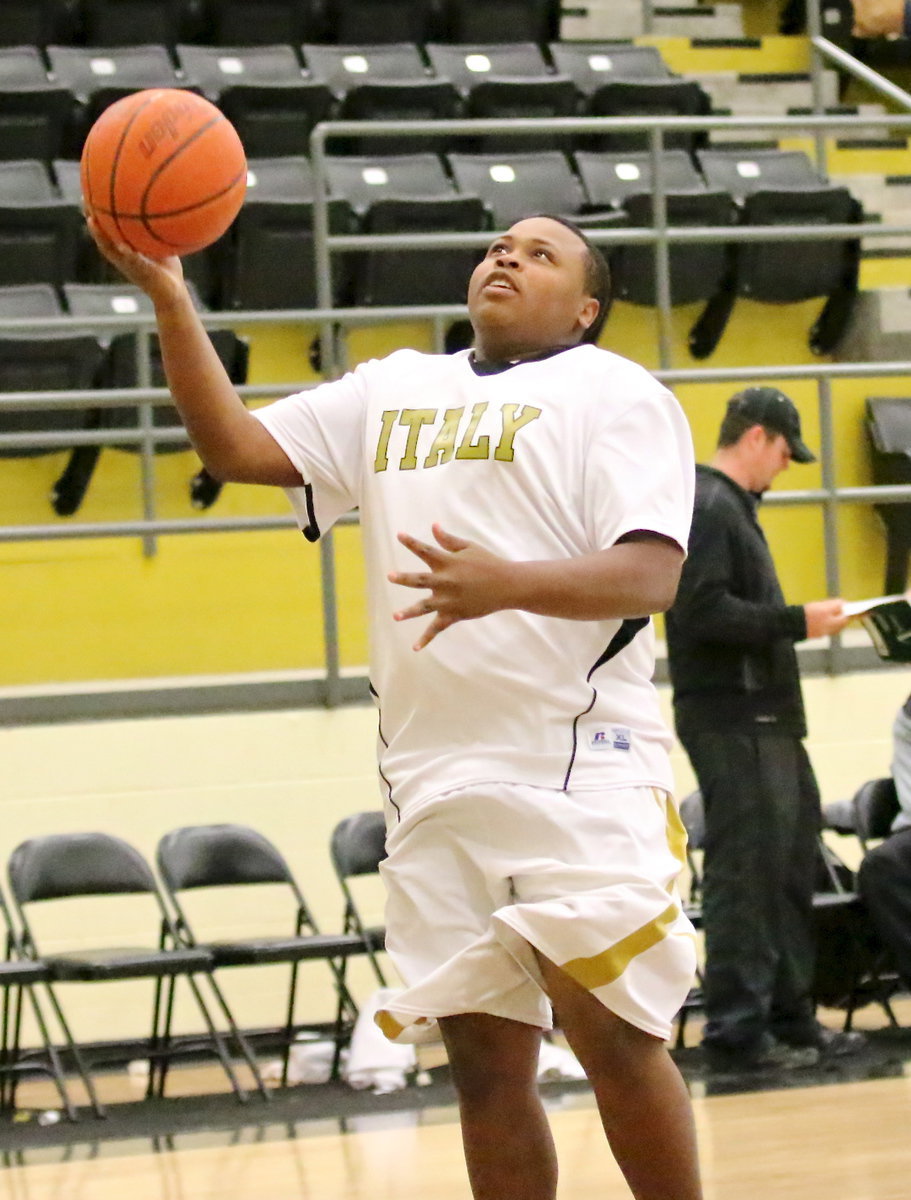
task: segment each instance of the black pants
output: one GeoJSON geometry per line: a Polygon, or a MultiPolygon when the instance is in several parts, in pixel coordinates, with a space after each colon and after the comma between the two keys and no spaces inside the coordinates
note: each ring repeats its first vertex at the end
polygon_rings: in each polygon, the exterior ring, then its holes
{"type": "Polygon", "coordinates": [[[793,736],[702,732],[680,735],[695,772],[705,805],[703,914],[706,954],[704,985],[705,1044],[750,1052],[767,1033],[794,1044],[814,1043],[816,1027],[812,994],[815,955],[812,903],[820,821],[820,803],[817,783],[801,740],[793,736]]]}
{"type": "Polygon", "coordinates": [[[858,889],[869,911],[876,932],[890,953],[895,967],[907,987],[911,988],[911,828],[896,832],[866,854],[861,864],[858,875],[858,889]]]}

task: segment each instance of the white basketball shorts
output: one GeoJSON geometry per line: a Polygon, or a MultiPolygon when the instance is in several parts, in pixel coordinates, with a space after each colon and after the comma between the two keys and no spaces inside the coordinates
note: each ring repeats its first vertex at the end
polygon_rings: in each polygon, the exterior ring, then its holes
{"type": "Polygon", "coordinates": [[[468,1012],[487,1013],[548,1029],[553,1019],[532,946],[587,988],[613,1013],[658,1038],[668,1039],[673,1021],[691,986],[696,966],[694,930],[681,908],[676,882],[685,860],[685,833],[672,798],[652,787],[566,792],[530,786],[494,783],[456,789],[416,809],[391,830],[381,871],[387,890],[387,949],[406,986],[375,1019],[392,1041],[426,1041],[438,1036],[436,1018],[468,1012]]]}

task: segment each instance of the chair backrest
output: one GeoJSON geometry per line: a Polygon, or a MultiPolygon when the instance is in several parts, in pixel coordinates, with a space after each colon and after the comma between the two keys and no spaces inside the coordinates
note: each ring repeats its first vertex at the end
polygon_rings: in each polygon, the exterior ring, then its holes
{"type": "Polygon", "coordinates": [[[900,811],[900,807],[893,777],[883,777],[866,781],[853,796],[852,803],[855,831],[862,842],[873,839],[879,839],[887,837],[891,831],[892,823],[900,811]]]}
{"type": "Polygon", "coordinates": [[[301,155],[248,157],[247,197],[251,200],[310,201],[313,197],[313,175],[309,159],[301,155]]]}
{"type": "Polygon", "coordinates": [[[573,171],[565,154],[558,150],[533,153],[513,153],[476,155],[453,153],[447,157],[460,192],[479,195],[492,210],[495,227],[506,228],[516,220],[534,211],[571,215],[581,210],[585,198],[580,181],[573,171]]]}
{"type": "Polygon", "coordinates": [[[908,457],[911,453],[911,397],[869,397],[866,402],[869,431],[876,451],[880,454],[896,454],[908,457]]]}
{"type": "Polygon", "coordinates": [[[550,72],[541,47],[533,42],[461,44],[430,43],[424,49],[436,75],[450,80],[464,92],[468,92],[489,78],[528,77],[546,78],[550,72]]]}
{"type": "Polygon", "coordinates": [[[142,893],[159,894],[151,869],[139,851],[120,838],[104,833],[73,833],[48,835],[27,840],[16,847],[9,860],[8,871],[11,891],[18,905],[45,900],[79,896],[142,893]]]}
{"type": "Polygon", "coordinates": [[[418,46],[412,42],[383,44],[352,44],[332,45],[304,44],[302,50],[305,65],[311,77],[316,81],[324,84],[340,95],[357,85],[378,80],[423,80],[430,77],[418,46]]]}
{"type": "Polygon", "coordinates": [[[169,890],[173,892],[197,888],[267,883],[292,883],[291,871],[282,854],[268,838],[249,827],[235,824],[214,824],[178,828],[164,835],[159,842],[156,855],[158,868],[169,890]]]}
{"type": "Polygon", "coordinates": [[[357,876],[376,873],[380,862],[386,857],[386,830],[384,814],[380,811],[366,811],[347,817],[338,823],[332,833],[330,844],[330,855],[337,874],[341,880],[357,876]]]}
{"type": "Polygon", "coordinates": [[[295,49],[290,45],[228,47],[181,44],[176,47],[177,58],[188,79],[198,84],[210,99],[216,100],[226,87],[242,83],[262,83],[295,82],[303,79],[302,67],[295,49]]]}
{"type": "MultiPolygon", "coordinates": [[[[619,205],[628,196],[653,191],[655,184],[652,159],[648,152],[606,153],[578,151],[575,156],[576,164],[590,203],[596,205],[619,205]]],[[[691,157],[683,150],[665,151],[660,160],[663,184],[666,191],[683,190],[697,190],[705,185],[702,177],[693,165],[691,157]]]]}
{"type": "Polygon", "coordinates": [[[408,40],[423,42],[430,40],[440,32],[441,8],[440,0],[332,0],[332,24],[335,37],[342,44],[360,42],[398,42],[408,40]]]}
{"type": "Polygon", "coordinates": [[[549,45],[551,57],[558,71],[572,78],[580,92],[588,96],[611,79],[662,79],[671,77],[671,72],[657,47],[610,43],[584,43],[562,42],[549,45]]]}
{"type": "MultiPolygon", "coordinates": [[[[695,80],[673,79],[618,79],[606,83],[596,89],[586,101],[584,113],[593,116],[656,116],[660,115],[695,116],[707,115],[711,109],[710,98],[695,80]]],[[[593,135],[594,147],[604,149],[647,148],[648,136],[645,132],[623,133],[612,133],[593,135]]],[[[705,141],[705,134],[698,132],[668,133],[664,138],[663,149],[680,148],[691,150],[705,141]]]]}
{"type": "Polygon", "coordinates": [[[454,188],[443,167],[441,159],[437,155],[416,153],[396,156],[333,156],[326,159],[326,171],[331,194],[347,199],[357,211],[361,212],[377,201],[389,197],[399,198],[413,196],[453,196],[454,188]]]}
{"type": "Polygon", "coordinates": [[[543,44],[556,36],[559,6],[551,0],[499,0],[494,4],[476,0],[446,0],[449,38],[455,42],[473,42],[498,41],[515,42],[525,40],[543,44]]]}
{"type": "Polygon", "coordinates": [[[75,32],[76,6],[69,0],[4,0],[0,7],[0,45],[18,46],[27,45],[43,46],[51,42],[68,38],[75,32]]]}
{"type": "Polygon", "coordinates": [[[201,41],[224,46],[285,43],[294,45],[317,40],[329,35],[327,15],[329,0],[209,0],[207,7],[207,28],[201,41]]]}
{"type": "Polygon", "coordinates": [[[225,87],[219,95],[219,108],[236,128],[248,154],[254,156],[302,155],[308,152],[310,134],[315,126],[332,115],[334,99],[329,87],[301,77],[293,81],[281,80],[270,82],[239,81],[225,87]]]}
{"type": "Polygon", "coordinates": [[[779,187],[817,187],[824,181],[807,154],[801,151],[786,151],[775,149],[760,149],[740,150],[711,149],[698,152],[697,156],[700,168],[709,186],[726,190],[739,201],[756,191],[779,187]]]}
{"type": "Polygon", "coordinates": [[[88,44],[100,46],[125,46],[139,42],[157,42],[173,45],[191,30],[192,0],[80,0],[82,30],[81,35],[88,44]]]}
{"type": "Polygon", "coordinates": [[[86,98],[97,90],[119,87],[134,89],[156,86],[183,86],[183,81],[172,62],[167,49],[163,44],[149,44],[113,47],[51,46],[47,48],[48,57],[54,77],[67,86],[79,97],[86,98]]]}

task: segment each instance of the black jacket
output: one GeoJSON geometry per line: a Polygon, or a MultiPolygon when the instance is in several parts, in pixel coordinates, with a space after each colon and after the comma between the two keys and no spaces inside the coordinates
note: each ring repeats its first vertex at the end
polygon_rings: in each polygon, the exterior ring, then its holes
{"type": "Polygon", "coordinates": [[[718,729],[805,736],[806,726],[794,643],[807,636],[804,608],[786,605],[765,537],[756,517],[759,498],[747,492],[725,474],[702,464],[697,468],[695,508],[689,547],[676,600],[666,617],[669,668],[674,691],[675,720],[679,734],[718,729]]]}

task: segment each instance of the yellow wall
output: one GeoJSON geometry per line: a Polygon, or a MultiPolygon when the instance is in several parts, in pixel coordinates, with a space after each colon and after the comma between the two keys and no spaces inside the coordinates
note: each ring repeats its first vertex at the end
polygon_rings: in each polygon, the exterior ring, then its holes
{"type": "MultiPolygon", "coordinates": [[[[322,623],[318,552],[293,529],[266,532],[167,536],[159,538],[155,555],[146,558],[138,538],[0,544],[0,623],[5,632],[0,686],[110,679],[318,668],[322,662],[322,623]]],[[[810,361],[806,339],[821,302],[779,307],[740,300],[710,366],[810,361]]],[[[764,519],[788,597],[797,604],[822,595],[825,587],[820,509],[767,510],[764,519]]],[[[872,480],[862,418],[866,395],[905,391],[907,381],[841,382],[834,388],[837,479],[844,486],[872,480]]],[[[27,460],[0,460],[0,524],[54,521],[46,497],[65,460],[62,454],[27,460]]],[[[842,591],[849,596],[880,594],[885,540],[870,507],[854,506],[842,510],[842,591]]],[[[335,533],[343,665],[364,664],[366,619],[359,529],[345,526],[335,533]]],[[[134,455],[111,449],[104,451],[78,521],[135,519],[140,515],[138,462],[134,455]]],[[[268,338],[253,333],[254,380],[305,380],[312,375],[303,355],[311,332],[288,329],[268,338]]],[[[656,317],[653,310],[617,303],[602,344],[654,368],[658,366],[656,317]]],[[[709,458],[724,406],[735,385],[699,384],[676,389],[692,425],[698,458],[709,458]]],[[[192,517],[187,484],[198,465],[190,451],[156,459],[156,496],[163,517],[192,517]]],[[[211,517],[289,513],[284,495],[271,489],[231,485],[210,510],[211,517]]],[[[352,363],[402,343],[430,347],[427,327],[355,330],[350,345],[352,363]]],[[[819,446],[815,385],[783,383],[800,407],[809,445],[819,446]]],[[[699,305],[675,309],[675,363],[687,365],[686,333],[699,311],[699,305]]],[[[820,469],[815,466],[791,468],[777,486],[798,489],[820,485],[820,469]]]]}

